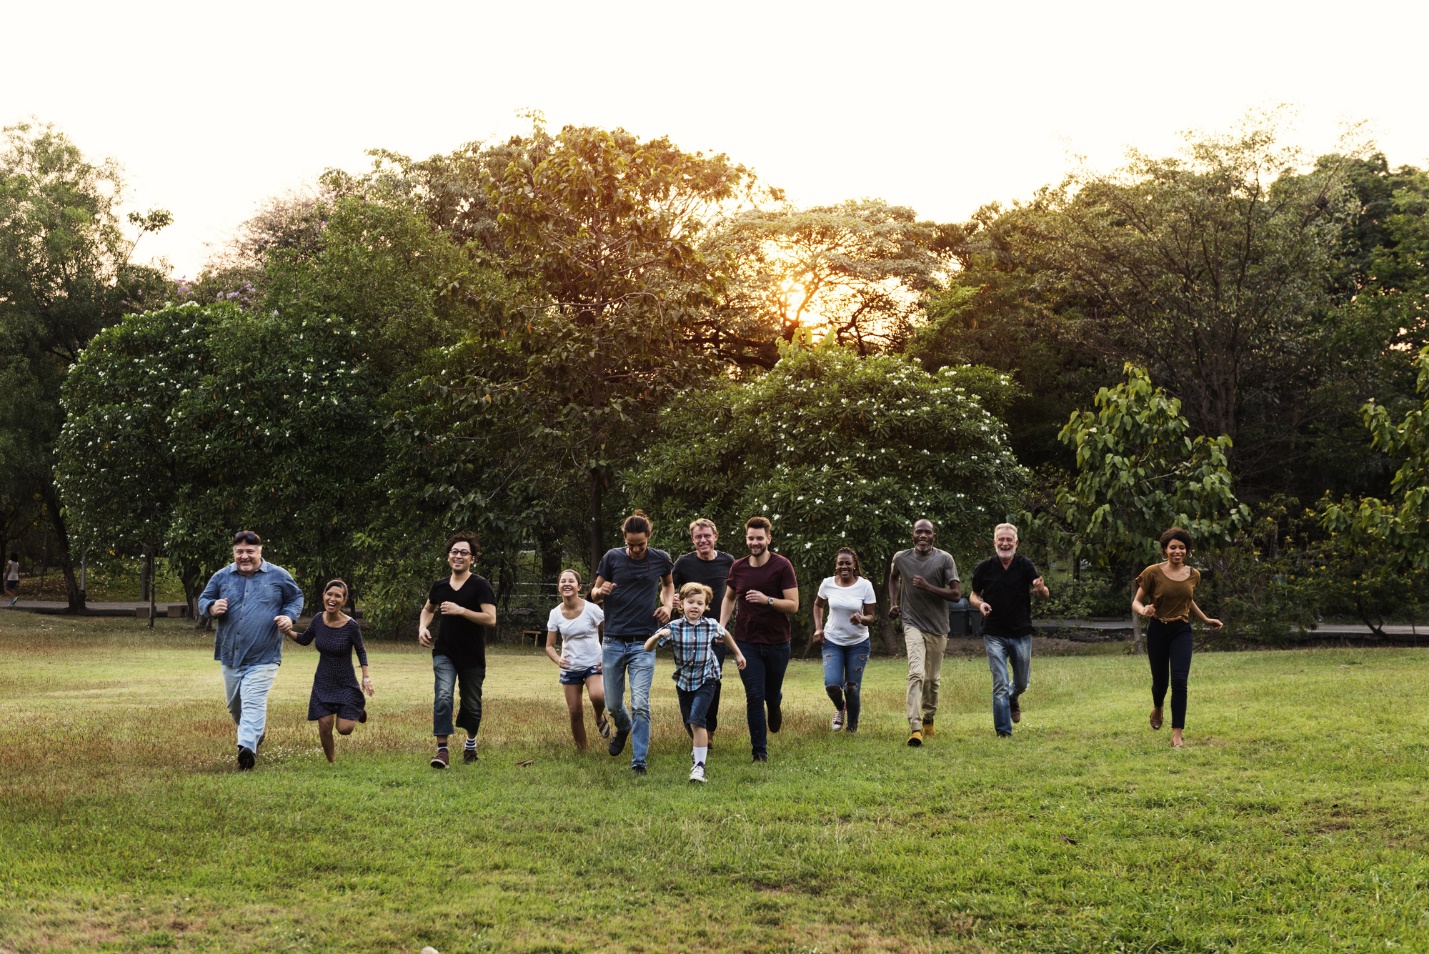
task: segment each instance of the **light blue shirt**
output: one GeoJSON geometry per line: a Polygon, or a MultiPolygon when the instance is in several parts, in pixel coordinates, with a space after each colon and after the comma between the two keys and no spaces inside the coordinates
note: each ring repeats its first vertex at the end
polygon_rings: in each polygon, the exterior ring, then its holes
{"type": "Polygon", "coordinates": [[[301,591],[287,570],[262,560],[258,569],[248,577],[237,571],[236,564],[230,564],[214,574],[200,596],[198,606],[199,614],[208,614],[211,605],[222,597],[228,600],[228,611],[217,618],[214,659],[233,669],[281,662],[282,635],[274,622],[275,616],[283,615],[295,620],[300,616],[304,603],[301,591]]]}

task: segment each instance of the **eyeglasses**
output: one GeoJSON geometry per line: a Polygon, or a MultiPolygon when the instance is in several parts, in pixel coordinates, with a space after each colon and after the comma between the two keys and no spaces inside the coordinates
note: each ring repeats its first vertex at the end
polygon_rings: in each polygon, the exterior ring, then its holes
{"type": "Polygon", "coordinates": [[[254,532],[245,530],[236,533],[233,540],[234,544],[261,545],[262,541],[260,536],[254,532]]]}
{"type": "Polygon", "coordinates": [[[459,556],[471,556],[473,551],[466,549],[452,549],[448,551],[450,555],[459,556]]]}

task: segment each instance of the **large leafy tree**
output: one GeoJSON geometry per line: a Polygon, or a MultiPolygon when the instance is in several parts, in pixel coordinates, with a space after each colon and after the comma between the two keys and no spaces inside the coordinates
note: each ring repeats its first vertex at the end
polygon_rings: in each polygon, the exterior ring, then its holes
{"type": "MultiPolygon", "coordinates": [[[[616,465],[636,450],[656,411],[672,394],[713,372],[717,358],[701,344],[721,274],[699,245],[713,218],[754,194],[753,173],[721,156],[685,152],[665,138],[643,140],[623,130],[567,126],[554,135],[538,124],[531,133],[491,147],[477,145],[420,168],[434,185],[425,194],[441,198],[474,186],[480,190],[468,203],[431,199],[429,212],[502,270],[525,302],[493,323],[475,326],[468,346],[453,352],[454,363],[429,383],[440,390],[453,427],[487,405],[506,412],[497,429],[519,422],[525,460],[532,468],[520,480],[544,484],[546,501],[567,501],[575,484],[584,500],[582,523],[592,562],[604,548],[608,486],[616,465]]],[[[486,470],[489,457],[476,458],[479,443],[446,459],[444,485],[463,486],[486,470]]],[[[547,524],[566,523],[551,512],[547,524]]],[[[448,425],[430,420],[436,433],[448,425]]]]}
{"type": "Polygon", "coordinates": [[[774,526],[774,547],[795,564],[808,606],[818,582],[831,573],[836,549],[851,544],[861,555],[865,573],[882,588],[884,569],[895,550],[907,546],[912,521],[927,516],[940,527],[940,544],[964,559],[984,549],[992,528],[1009,513],[1026,476],[1008,449],[1000,416],[1013,390],[1006,377],[980,368],[948,368],[932,375],[897,355],[862,357],[830,343],[812,349],[795,341],[768,375],[685,394],[662,412],[654,441],[622,477],[625,496],[677,535],[694,517],[708,516],[737,540],[738,529],[751,514],[766,514],[774,526]]]}
{"type": "Polygon", "coordinates": [[[752,209],[731,218],[707,243],[708,251],[729,257],[733,278],[722,306],[722,315],[734,319],[744,317],[755,330],[745,338],[758,349],[733,355],[738,360],[770,366],[777,357],[776,341],[789,341],[807,329],[863,354],[902,350],[921,312],[924,294],[940,285],[950,262],[940,250],[941,232],[935,224],[918,220],[912,210],[872,198],[810,208],[752,209]]]}
{"type": "Polygon", "coordinates": [[[1124,167],[1108,175],[1083,170],[1005,215],[985,215],[964,229],[965,258],[972,266],[954,281],[938,322],[919,353],[952,359],[967,350],[937,340],[964,336],[971,325],[974,343],[1002,341],[1020,354],[1025,338],[1070,346],[1074,365],[1101,362],[1105,382],[1121,361],[1135,361],[1180,400],[1194,430],[1234,438],[1231,463],[1248,488],[1263,493],[1307,482],[1303,466],[1316,447],[1309,436],[1363,383],[1350,378],[1339,347],[1334,277],[1338,243],[1356,208],[1348,159],[1338,157],[1313,166],[1299,150],[1281,145],[1278,117],[1272,116],[1224,135],[1191,136],[1183,154],[1161,158],[1133,151],[1124,167]],[[1057,319],[1041,327],[1045,313],[1057,319]]]}
{"type": "MultiPolygon", "coordinates": [[[[166,284],[157,269],[132,264],[135,242],[120,219],[124,183],[114,162],[90,163],[63,133],[48,125],[25,123],[5,128],[0,161],[0,389],[7,397],[0,405],[0,446],[7,456],[0,463],[16,480],[23,494],[39,499],[50,524],[73,611],[82,605],[68,523],[52,478],[55,445],[64,419],[59,395],[66,371],[97,332],[119,321],[123,314],[158,300],[166,284]]],[[[165,211],[129,215],[128,225],[140,234],[164,227],[171,219],[165,211]]]]}

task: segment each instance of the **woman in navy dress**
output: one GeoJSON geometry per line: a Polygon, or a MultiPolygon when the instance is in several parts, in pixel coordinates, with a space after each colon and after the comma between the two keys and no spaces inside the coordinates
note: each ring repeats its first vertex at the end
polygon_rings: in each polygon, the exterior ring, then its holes
{"type": "Polygon", "coordinates": [[[324,614],[312,619],[305,633],[298,635],[290,625],[285,632],[301,645],[315,644],[320,656],[309,701],[308,720],[317,722],[322,749],[330,764],[335,761],[334,724],[340,735],[349,735],[357,724],[366,721],[364,690],[369,698],[375,691],[370,677],[367,657],[359,626],[356,621],[341,611],[348,599],[348,586],[339,578],[328,583],[323,594],[324,614]],[[351,659],[354,648],[362,671],[361,687],[354,675],[351,659]]]}

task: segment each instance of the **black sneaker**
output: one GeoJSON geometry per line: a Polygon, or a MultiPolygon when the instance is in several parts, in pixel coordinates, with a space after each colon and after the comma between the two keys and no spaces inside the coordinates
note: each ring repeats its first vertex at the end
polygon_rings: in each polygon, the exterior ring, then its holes
{"type": "Polygon", "coordinates": [[[752,763],[754,764],[767,763],[769,759],[767,753],[755,753],[752,757],[752,763]]]}
{"type": "Polygon", "coordinates": [[[632,765],[632,772],[634,776],[643,777],[647,775],[647,767],[643,764],[637,763],[632,765]]]}
{"type": "Polygon", "coordinates": [[[629,734],[629,730],[621,730],[617,729],[608,746],[608,752],[613,757],[619,756],[623,751],[629,734]]]}
{"type": "Polygon", "coordinates": [[[768,732],[777,734],[782,727],[782,692],[780,698],[769,707],[767,723],[768,732]]]}
{"type": "Polygon", "coordinates": [[[470,764],[478,761],[478,755],[476,747],[471,747],[463,746],[463,760],[464,764],[470,764]]]}
{"type": "Polygon", "coordinates": [[[237,764],[240,771],[245,771],[252,770],[255,765],[255,754],[253,750],[240,746],[238,749],[237,760],[237,764]]]}

